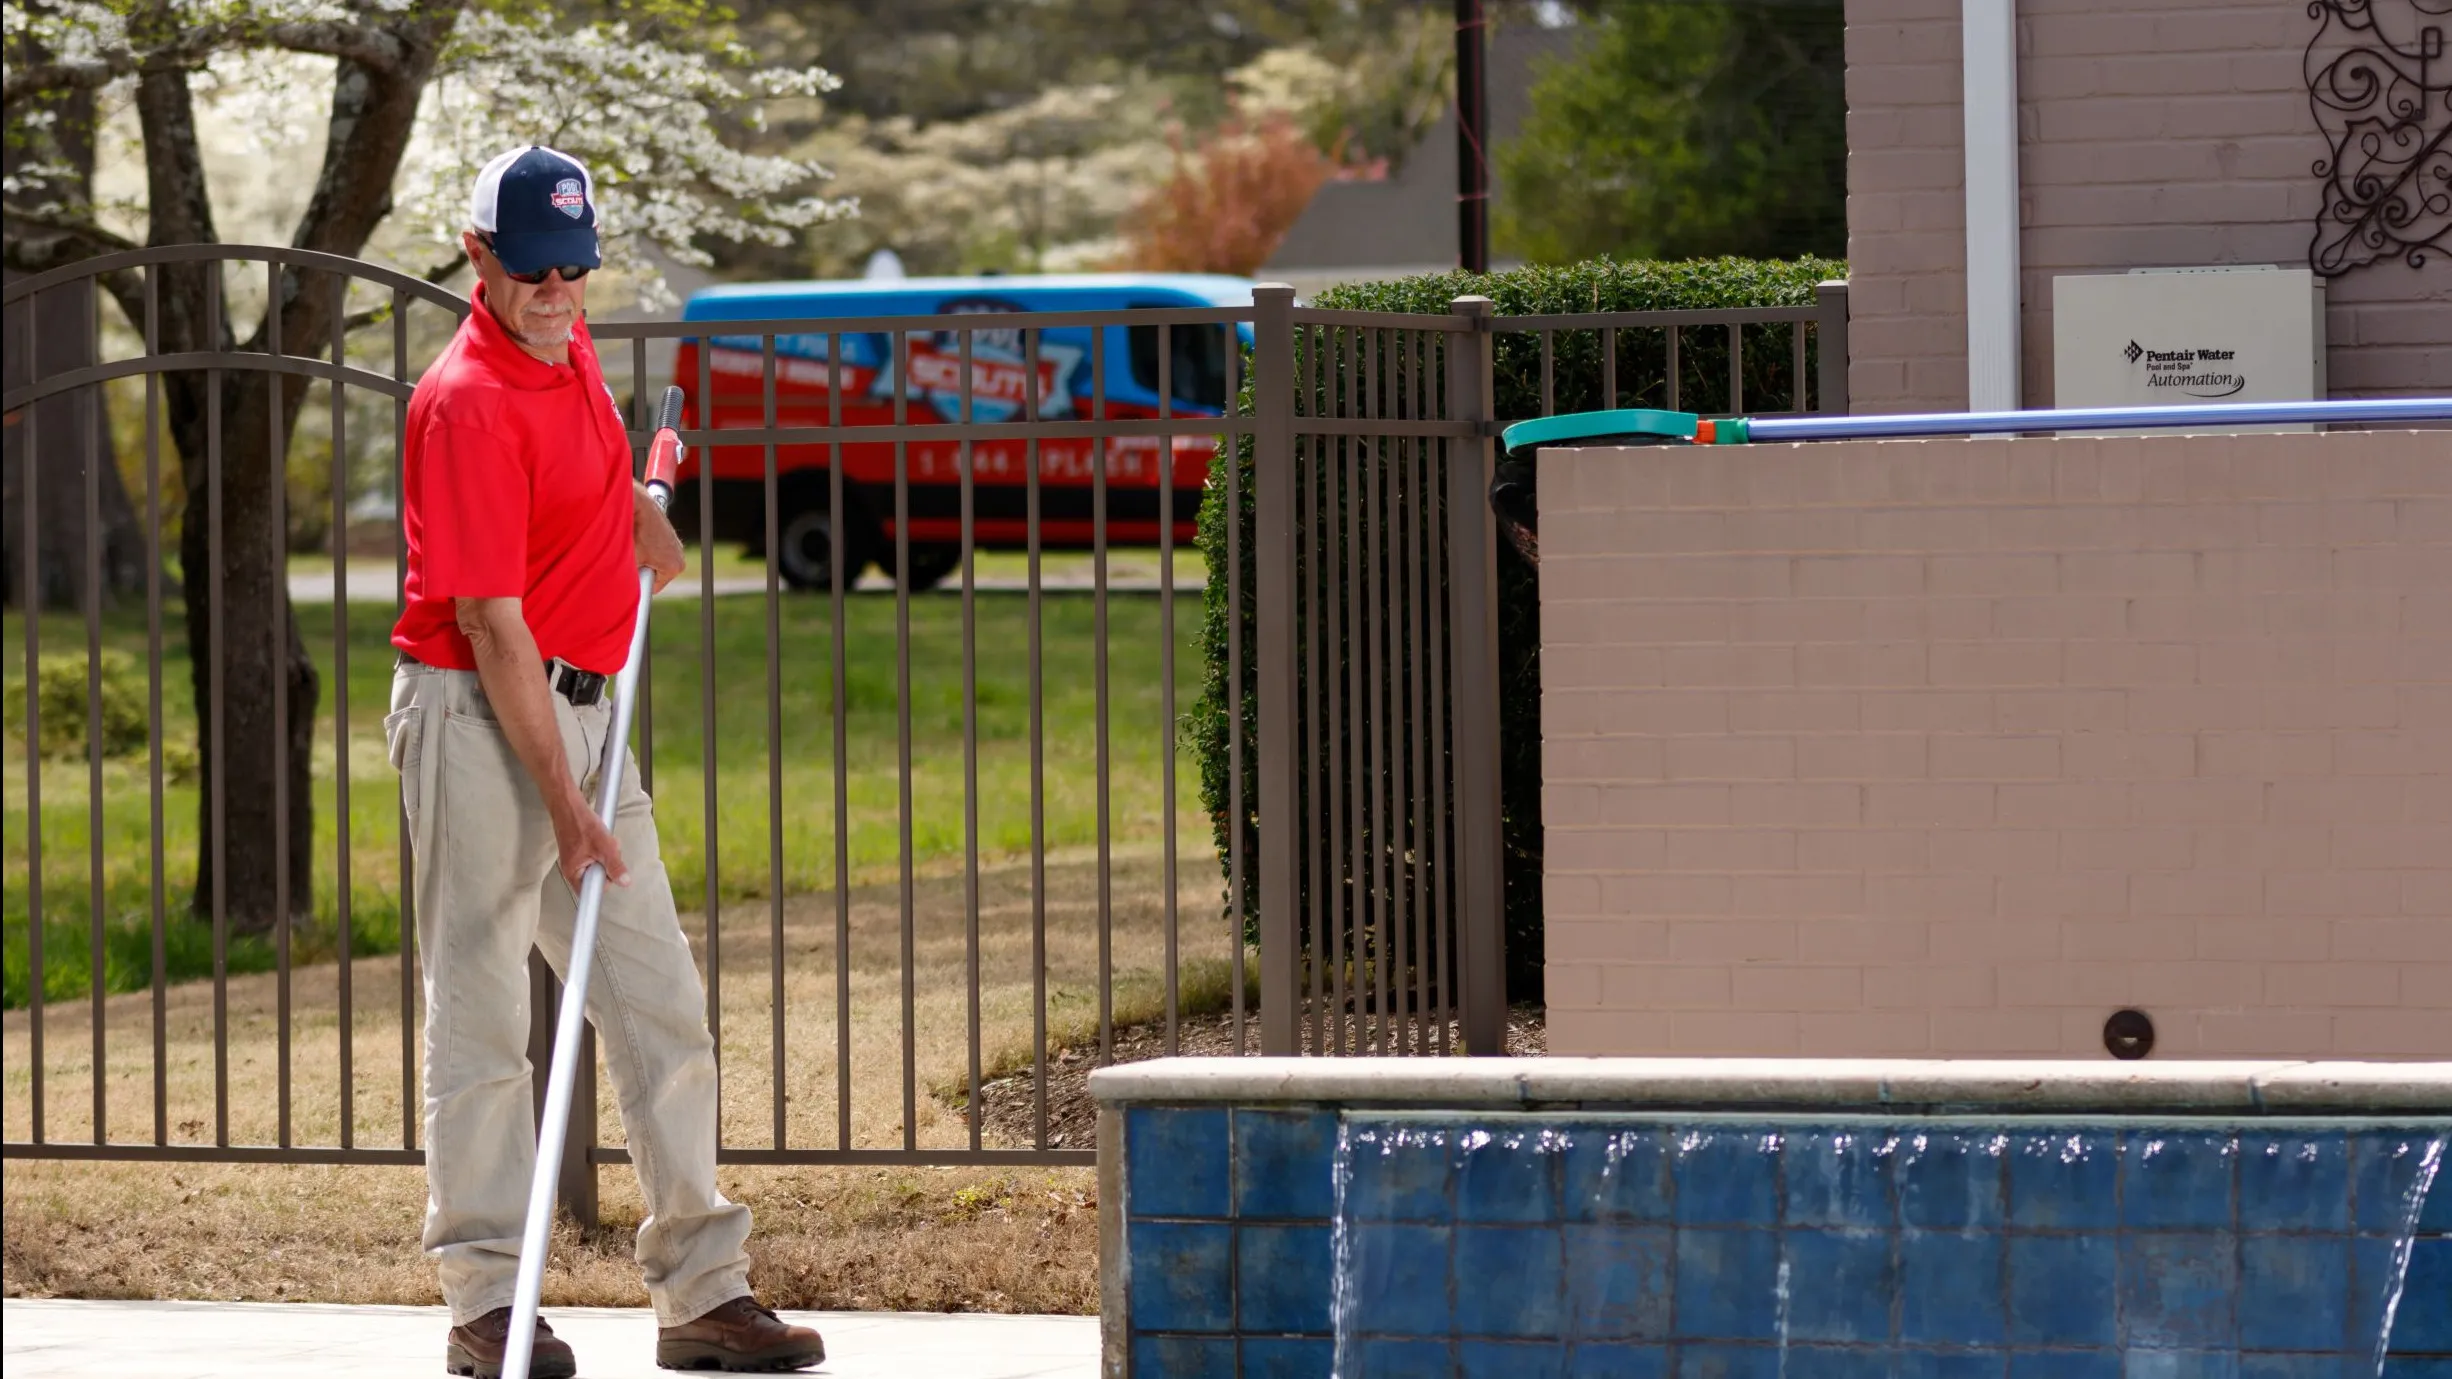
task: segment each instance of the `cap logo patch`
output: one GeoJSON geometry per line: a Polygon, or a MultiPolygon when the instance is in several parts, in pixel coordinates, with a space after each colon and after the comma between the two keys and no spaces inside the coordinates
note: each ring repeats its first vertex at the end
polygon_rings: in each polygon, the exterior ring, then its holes
{"type": "Polygon", "coordinates": [[[579,219],[585,211],[585,197],[581,182],[575,178],[565,178],[556,183],[550,197],[550,204],[567,216],[575,220],[579,219]]]}

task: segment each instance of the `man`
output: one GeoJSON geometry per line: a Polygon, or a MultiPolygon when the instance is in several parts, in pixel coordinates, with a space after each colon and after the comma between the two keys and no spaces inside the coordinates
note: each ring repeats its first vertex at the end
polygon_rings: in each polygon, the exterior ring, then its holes
{"type": "MultiPolygon", "coordinates": [[[[408,604],[392,638],[400,656],[386,730],[413,841],[415,904],[426,1007],[424,1116],[430,1196],[422,1243],[437,1258],[452,1321],[445,1354],[451,1374],[500,1375],[535,1143],[526,956],[533,943],[565,971],[581,874],[593,862],[608,873],[586,1012],[601,1038],[648,1209],[635,1249],[659,1323],[658,1363],[668,1367],[784,1371],[823,1359],[818,1333],[779,1322],[747,1287],[749,1212],[716,1191],[717,1077],[703,994],[660,859],[651,803],[629,766],[613,831],[593,813],[594,776],[610,726],[609,680],[627,658],[642,563],[662,587],[684,564],[677,535],[631,474],[631,448],[581,318],[587,273],[600,264],[591,180],[577,160],[534,146],[502,153],[479,174],[463,247],[478,274],[471,313],[418,385],[409,407],[403,482],[408,604]]],[[[538,1322],[532,1374],[574,1374],[572,1350],[538,1322]]]]}

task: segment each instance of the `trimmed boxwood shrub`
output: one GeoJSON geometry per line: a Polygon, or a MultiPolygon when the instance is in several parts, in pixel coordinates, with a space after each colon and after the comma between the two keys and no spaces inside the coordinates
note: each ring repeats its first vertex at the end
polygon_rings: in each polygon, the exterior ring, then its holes
{"type": "MultiPolygon", "coordinates": [[[[1763,261],[1725,258],[1663,263],[1598,260],[1563,267],[1531,267],[1490,274],[1452,273],[1329,288],[1312,305],[1334,309],[1443,314],[1460,295],[1487,295],[1500,316],[1812,304],[1818,283],[1845,278],[1845,263],[1829,260],[1763,261]]],[[[1542,989],[1540,702],[1537,571],[1503,540],[1498,545],[1502,796],[1506,883],[1507,987],[1510,1001],[1539,1000],[1542,989]]],[[[1210,564],[1203,615],[1204,688],[1187,725],[1200,759],[1203,795],[1224,867],[1231,826],[1229,806],[1227,522],[1241,525],[1243,612],[1244,815],[1246,936],[1257,942],[1258,758],[1251,456],[1245,439],[1235,493],[1227,492],[1222,464],[1203,497],[1198,530],[1210,564]]],[[[1788,325],[1744,327],[1744,402],[1749,413],[1799,409],[1788,325]]],[[[1686,327],[1681,333],[1679,407],[1707,414],[1729,410],[1728,332],[1725,327],[1686,327]]],[[[1497,414],[1509,421],[1543,414],[1541,348],[1536,335],[1508,333],[1495,338],[1494,369],[1497,414]]],[[[1566,412],[1603,407],[1600,332],[1572,331],[1554,335],[1551,383],[1555,411],[1566,412]]],[[[1616,407],[1667,407],[1665,331],[1628,329],[1618,332],[1616,407]]],[[[1805,380],[1813,379],[1817,353],[1810,337],[1805,380]]],[[[1242,406],[1250,411],[1250,368],[1245,366],[1242,406]]]]}

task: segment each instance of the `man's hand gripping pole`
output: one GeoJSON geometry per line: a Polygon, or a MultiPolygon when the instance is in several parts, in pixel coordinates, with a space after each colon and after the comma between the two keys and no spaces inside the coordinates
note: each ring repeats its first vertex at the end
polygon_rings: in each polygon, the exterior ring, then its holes
{"type": "MultiPolygon", "coordinates": [[[[547,1096],[538,1127],[538,1140],[515,1286],[515,1297],[503,1372],[504,1379],[528,1379],[560,1161],[564,1151],[598,922],[607,878],[600,864],[591,864],[583,873],[574,922],[571,951],[555,1033],[547,1096]]],[[[614,828],[653,591],[653,571],[639,570],[639,605],[627,659],[616,679],[613,714],[597,776],[596,814],[608,832],[614,828]]],[[[677,433],[683,402],[681,389],[669,386],[662,397],[648,454],[645,483],[659,510],[669,506],[683,449],[677,433]]]]}

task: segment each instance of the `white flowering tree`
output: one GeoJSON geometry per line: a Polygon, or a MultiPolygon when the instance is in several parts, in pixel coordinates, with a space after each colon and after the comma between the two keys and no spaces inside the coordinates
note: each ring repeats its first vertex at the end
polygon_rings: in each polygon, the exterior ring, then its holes
{"type": "Polygon", "coordinates": [[[837,187],[859,199],[859,222],[828,233],[809,247],[821,273],[852,275],[875,249],[891,247],[914,273],[947,273],[987,268],[1027,271],[1073,271],[1098,266],[1118,253],[1117,223],[1169,164],[1162,94],[1148,83],[1116,82],[1054,87],[1012,107],[963,119],[923,123],[904,117],[870,120],[854,115],[832,124],[800,146],[837,173],[837,187]]]}
{"type": "Polygon", "coordinates": [[[905,114],[835,119],[796,147],[838,174],[833,188],[858,199],[859,220],[812,238],[807,254],[822,275],[852,275],[876,249],[891,248],[914,273],[946,273],[989,268],[1024,271],[1067,271],[1122,265],[1140,267],[1135,246],[1152,193],[1175,174],[1183,146],[1216,133],[1202,118],[1255,129],[1288,122],[1325,154],[1335,151],[1354,164],[1410,142],[1443,108],[1442,70],[1424,54],[1452,40],[1452,28],[1405,15],[1384,28],[1386,42],[1339,59],[1316,43],[1291,43],[1267,49],[1246,63],[1201,80],[1214,100],[1206,111],[1186,111],[1178,88],[1142,70],[1110,72],[1100,81],[1050,84],[1027,99],[960,118],[924,120],[905,114]]]}
{"type": "MultiPolygon", "coordinates": [[[[747,149],[767,102],[815,100],[834,84],[823,70],[765,67],[731,37],[722,12],[700,0],[625,0],[556,8],[493,0],[15,0],[0,6],[6,127],[5,264],[30,273],[137,246],[219,242],[197,111],[200,94],[256,113],[264,179],[314,176],[288,242],[298,248],[357,257],[376,233],[413,248],[434,281],[450,276],[470,178],[489,155],[516,142],[546,142],[587,160],[597,175],[609,267],[629,271],[651,301],[662,295],[649,248],[680,262],[704,262],[703,236],[779,244],[847,207],[819,197],[820,167],[747,149]],[[93,193],[96,124],[122,105],[132,110],[144,187],[134,205],[114,208],[93,193]],[[320,131],[300,116],[320,107],[320,131]]],[[[234,930],[260,932],[309,913],[313,895],[312,738],[319,684],[288,602],[271,447],[294,428],[305,389],[282,387],[277,414],[267,372],[221,371],[220,548],[208,552],[208,522],[182,522],[181,570],[221,573],[223,740],[198,744],[202,775],[195,909],[205,913],[218,885],[234,930]],[[279,913],[274,759],[287,740],[287,917],[279,913]],[[223,798],[223,847],[216,849],[209,800],[223,798]],[[286,718],[274,718],[275,681],[286,681],[286,718]]],[[[218,281],[196,267],[156,275],[162,351],[264,350],[274,328],[287,343],[329,340],[347,302],[328,273],[284,273],[251,324],[209,295],[218,281]]],[[[188,494],[206,493],[206,379],[200,372],[164,375],[167,420],[188,494]]],[[[212,693],[213,611],[201,577],[185,580],[185,621],[199,721],[212,693]]],[[[124,272],[100,280],[132,324],[144,321],[144,283],[124,272]]]]}

